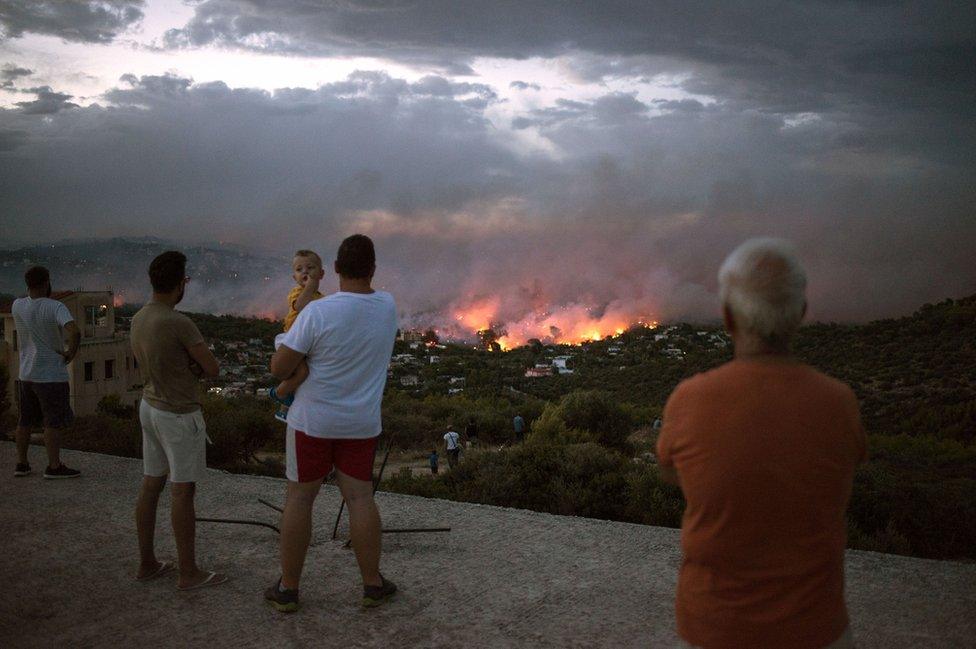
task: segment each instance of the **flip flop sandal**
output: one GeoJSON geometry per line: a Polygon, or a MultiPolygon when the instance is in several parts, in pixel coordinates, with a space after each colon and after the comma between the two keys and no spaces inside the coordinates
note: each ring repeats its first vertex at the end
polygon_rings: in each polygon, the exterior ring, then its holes
{"type": "Polygon", "coordinates": [[[142,582],[152,580],[170,572],[175,568],[174,564],[167,561],[163,561],[157,570],[147,575],[140,577],[136,577],[136,580],[142,582]]]}
{"type": "Polygon", "coordinates": [[[228,577],[219,575],[215,572],[210,572],[205,580],[192,586],[184,587],[178,587],[178,590],[183,591],[187,591],[220,585],[228,581],[228,577]]]}

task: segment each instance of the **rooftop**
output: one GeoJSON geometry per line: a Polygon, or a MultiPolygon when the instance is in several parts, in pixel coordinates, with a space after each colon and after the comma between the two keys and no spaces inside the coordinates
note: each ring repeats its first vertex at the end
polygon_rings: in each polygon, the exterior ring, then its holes
{"type": "MultiPolygon", "coordinates": [[[[78,291],[64,290],[61,291],[53,291],[50,297],[56,300],[61,300],[72,295],[78,291]]],[[[0,313],[4,313],[8,314],[11,313],[12,301],[0,302],[0,313]]]]}
{"type": "MultiPolygon", "coordinates": [[[[352,552],[329,539],[339,501],[336,489],[326,485],[317,503],[313,537],[302,586],[303,610],[289,617],[266,608],[260,593],[277,578],[277,535],[268,528],[198,523],[197,553],[202,566],[226,572],[232,580],[222,587],[179,593],[171,575],[146,584],[133,581],[136,544],[132,511],[141,473],[140,460],[69,451],[62,452],[66,463],[83,471],[80,480],[44,481],[39,474],[44,450],[32,446],[35,474],[14,479],[15,445],[0,441],[0,518],[4,523],[0,571],[0,631],[4,646],[197,646],[472,647],[666,647],[679,646],[673,630],[673,594],[680,555],[678,530],[553,515],[381,493],[377,498],[387,527],[451,526],[451,533],[384,535],[384,573],[400,585],[401,592],[391,604],[367,613],[358,609],[359,581],[352,552]]],[[[976,633],[976,565],[850,551],[847,555],[848,598],[855,639],[859,647],[971,647],[976,633]]],[[[197,516],[257,519],[277,524],[277,514],[257,502],[258,497],[281,504],[285,485],[283,480],[210,471],[198,489],[197,516]]],[[[157,529],[158,554],[163,560],[176,557],[164,494],[157,529]]]]}

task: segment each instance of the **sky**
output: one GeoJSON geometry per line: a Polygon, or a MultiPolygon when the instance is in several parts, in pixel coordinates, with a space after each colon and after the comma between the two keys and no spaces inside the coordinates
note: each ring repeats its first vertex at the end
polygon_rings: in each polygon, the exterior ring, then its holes
{"type": "Polygon", "coordinates": [[[297,248],[315,247],[329,260],[342,237],[361,231],[377,241],[378,282],[395,293],[402,311],[449,320],[475,312],[486,320],[528,330],[552,321],[708,318],[717,315],[716,272],[726,254],[750,236],[777,236],[792,240],[809,275],[810,318],[851,322],[907,314],[923,303],[976,293],[976,7],[973,3],[868,1],[772,2],[525,2],[241,0],[104,0],[100,1],[0,0],[0,229],[5,246],[81,237],[156,236],[191,243],[221,241],[285,256],[297,248]]]}

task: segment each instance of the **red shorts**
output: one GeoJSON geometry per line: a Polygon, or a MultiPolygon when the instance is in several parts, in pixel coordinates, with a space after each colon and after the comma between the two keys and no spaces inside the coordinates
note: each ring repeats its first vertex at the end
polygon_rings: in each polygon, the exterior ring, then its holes
{"type": "Polygon", "coordinates": [[[329,439],[310,436],[289,426],[286,433],[286,476],[289,480],[297,482],[310,482],[324,479],[331,471],[334,466],[344,474],[358,480],[371,481],[374,460],[378,437],[359,439],[329,439]]]}

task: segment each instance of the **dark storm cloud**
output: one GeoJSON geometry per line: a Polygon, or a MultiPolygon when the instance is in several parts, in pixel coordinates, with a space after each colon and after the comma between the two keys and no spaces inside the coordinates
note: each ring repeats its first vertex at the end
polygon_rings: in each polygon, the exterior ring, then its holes
{"type": "Polygon", "coordinates": [[[13,64],[5,64],[0,70],[0,88],[5,89],[12,89],[14,86],[14,81],[20,77],[29,76],[34,72],[30,69],[19,67],[13,64]]]}
{"type": "Polygon", "coordinates": [[[142,19],[145,0],[4,0],[0,5],[0,40],[22,37],[26,32],[55,36],[66,41],[100,43],[111,42],[120,33],[142,19]]]}
{"type": "Polygon", "coordinates": [[[21,130],[0,128],[0,152],[11,151],[24,144],[28,141],[28,132],[21,130]]]}
{"type": "MultiPolygon", "coordinates": [[[[188,25],[165,36],[169,47],[223,46],[273,53],[377,56],[441,70],[414,82],[367,70],[315,89],[291,88],[271,93],[172,76],[124,76],[99,106],[44,112],[40,92],[34,110],[0,110],[0,213],[14,215],[8,228],[18,238],[134,234],[233,241],[283,249],[309,245],[329,251],[343,235],[359,230],[375,236],[383,261],[379,278],[411,313],[436,312],[487,295],[499,296],[499,316],[513,322],[548,305],[589,305],[612,310],[634,304],[664,318],[714,315],[715,271],[726,254],[747,236],[776,235],[794,240],[810,275],[811,314],[816,318],[861,318],[904,313],[924,302],[976,291],[971,241],[976,240],[976,107],[976,4],[942,2],[478,2],[418,1],[394,4],[363,0],[329,4],[280,0],[203,0],[188,25]],[[553,58],[581,80],[637,90],[584,99],[566,97],[507,114],[494,87],[460,80],[477,57],[553,58]],[[667,84],[699,98],[663,99],[652,94],[667,84]],[[510,115],[512,131],[488,121],[495,114],[510,115]],[[529,151],[512,137],[543,145],[529,151]]],[[[542,89],[530,81],[514,81],[510,90],[542,89]]],[[[67,97],[46,89],[55,106],[67,107],[67,97]]]]}
{"type": "Polygon", "coordinates": [[[704,105],[697,100],[691,99],[685,99],[681,100],[654,100],[654,107],[662,110],[684,112],[699,112],[705,109],[704,105]]]}
{"type": "Polygon", "coordinates": [[[420,210],[448,210],[510,192],[519,163],[489,138],[492,129],[479,108],[469,105],[468,99],[490,100],[492,93],[484,87],[428,78],[414,84],[377,72],[364,72],[316,89],[286,89],[273,93],[252,89],[232,89],[221,83],[196,84],[177,76],[126,76],[103,98],[110,106],[95,105],[60,112],[50,124],[15,110],[0,110],[0,127],[30,133],[29,141],[20,145],[0,176],[0,212],[19,215],[13,225],[25,236],[53,218],[63,221],[66,235],[140,231],[143,227],[163,236],[173,236],[167,222],[187,237],[262,240],[269,235],[292,246],[311,228],[320,228],[348,210],[393,210],[406,214],[420,210]]]}
{"type": "Polygon", "coordinates": [[[48,86],[42,86],[38,87],[26,89],[21,92],[32,93],[36,95],[36,100],[30,101],[14,102],[19,106],[24,114],[33,115],[51,115],[57,113],[62,110],[72,108],[78,108],[77,104],[67,101],[73,97],[71,95],[54,91],[48,86]]]}
{"type": "Polygon", "coordinates": [[[206,0],[197,5],[193,19],[183,29],[173,30],[166,36],[171,46],[227,45],[264,51],[327,55],[367,54],[407,61],[467,64],[476,56],[516,58],[582,55],[579,70],[593,77],[638,76],[673,67],[686,70],[689,64],[699,67],[712,91],[739,92],[794,111],[812,110],[853,100],[852,94],[879,100],[891,92],[907,100],[923,89],[956,96],[956,104],[976,87],[973,62],[976,49],[976,5],[945,0],[932,2],[710,2],[698,1],[632,2],[625,0],[588,3],[502,1],[457,3],[452,0],[420,0],[408,3],[383,3],[367,0],[322,5],[294,0],[206,0]]]}
{"type": "MultiPolygon", "coordinates": [[[[795,240],[811,276],[811,309],[815,318],[855,318],[903,313],[924,302],[974,291],[976,276],[970,248],[976,236],[974,163],[945,156],[949,134],[920,123],[898,137],[899,121],[878,125],[840,113],[788,117],[727,102],[643,102],[632,94],[611,92],[590,101],[566,99],[520,115],[559,155],[528,154],[506,146],[484,111],[497,99],[491,87],[431,76],[412,83],[381,72],[358,72],[315,89],[245,90],[173,76],[126,76],[98,104],[41,116],[0,109],[0,209],[11,237],[47,241],[67,236],[141,235],[247,243],[281,251],[310,246],[329,252],[350,231],[365,231],[376,239],[383,258],[380,280],[410,313],[439,310],[463,298],[494,293],[503,295],[504,318],[515,320],[542,303],[626,304],[633,297],[657,315],[705,317],[714,313],[715,270],[726,253],[745,237],[771,233],[795,240]]],[[[233,309],[213,291],[213,308],[233,309]]]]}

